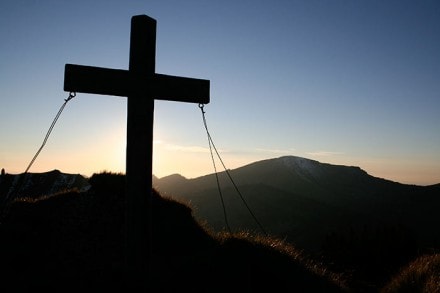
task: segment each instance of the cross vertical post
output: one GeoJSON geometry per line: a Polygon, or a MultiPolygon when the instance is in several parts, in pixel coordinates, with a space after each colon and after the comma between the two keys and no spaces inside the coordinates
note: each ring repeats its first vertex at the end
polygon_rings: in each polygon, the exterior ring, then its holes
{"type": "MultiPolygon", "coordinates": [[[[126,203],[126,257],[128,273],[135,288],[139,287],[143,289],[150,278],[151,234],[151,209],[153,137],[154,99],[137,90],[133,90],[127,100],[127,134],[126,157],[126,192],[127,196],[126,203]]],[[[133,17],[131,21],[130,51],[129,60],[129,72],[141,76],[153,76],[155,71],[156,20],[144,15],[133,17]]]]}

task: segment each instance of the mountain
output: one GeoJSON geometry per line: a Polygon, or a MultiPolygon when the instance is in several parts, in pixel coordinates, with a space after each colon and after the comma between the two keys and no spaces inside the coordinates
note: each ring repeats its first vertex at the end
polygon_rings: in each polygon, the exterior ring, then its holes
{"type": "Polygon", "coordinates": [[[49,196],[62,191],[76,189],[79,191],[87,191],[90,187],[88,180],[80,174],[71,174],[63,173],[58,170],[54,170],[44,173],[25,173],[16,175],[10,174],[4,174],[0,176],[0,205],[17,198],[29,198],[36,199],[43,196],[49,196]]]}
{"type": "MultiPolygon", "coordinates": [[[[267,232],[286,239],[301,248],[311,252],[317,252],[330,234],[353,229],[376,229],[376,227],[399,226],[409,230],[423,246],[437,245],[440,241],[440,232],[432,227],[440,226],[440,217],[436,216],[440,205],[440,184],[428,186],[407,185],[371,176],[359,167],[328,164],[295,156],[286,156],[260,161],[229,171],[241,194],[255,216],[267,232]]],[[[176,174],[167,177],[154,179],[154,187],[162,193],[190,204],[193,208],[195,216],[199,221],[205,222],[215,230],[225,229],[226,224],[218,189],[215,174],[189,179],[176,174]]],[[[226,173],[221,171],[218,175],[227,217],[230,227],[235,231],[242,230],[261,231],[249,212],[226,173]]]]}

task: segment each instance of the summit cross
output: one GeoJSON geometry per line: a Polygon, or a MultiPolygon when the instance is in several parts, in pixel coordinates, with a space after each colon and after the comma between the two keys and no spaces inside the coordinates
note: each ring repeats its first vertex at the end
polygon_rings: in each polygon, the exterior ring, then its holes
{"type": "Polygon", "coordinates": [[[154,99],[204,104],[209,103],[210,80],[171,76],[155,73],[156,39],[156,20],[146,15],[132,16],[131,23],[129,70],[112,69],[69,64],[65,64],[64,85],[64,91],[106,95],[127,96],[127,131],[126,154],[126,255],[127,273],[130,279],[131,286],[137,289],[147,289],[151,268],[151,214],[152,178],[154,99]]]}

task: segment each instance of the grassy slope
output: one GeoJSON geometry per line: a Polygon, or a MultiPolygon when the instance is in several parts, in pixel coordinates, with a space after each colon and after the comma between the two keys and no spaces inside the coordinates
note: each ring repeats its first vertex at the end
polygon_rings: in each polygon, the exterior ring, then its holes
{"type": "Polygon", "coordinates": [[[389,281],[389,282],[381,291],[381,293],[406,292],[415,292],[438,293],[440,292],[440,254],[433,254],[431,255],[425,255],[418,258],[405,267],[389,281]]]}
{"type": "MultiPolygon", "coordinates": [[[[124,259],[124,179],[122,175],[108,174],[99,174],[90,179],[93,189],[87,193],[68,192],[38,200],[22,200],[13,204],[9,212],[0,225],[0,261],[2,285],[14,288],[11,292],[33,292],[41,289],[47,292],[72,292],[96,290],[100,292],[122,292],[126,286],[123,267],[124,259]]],[[[215,234],[202,227],[193,217],[189,207],[173,200],[165,199],[155,192],[153,203],[153,275],[151,288],[158,292],[190,291],[195,292],[223,292],[227,291],[250,292],[265,289],[275,292],[293,291],[304,292],[341,292],[343,287],[337,276],[304,258],[295,248],[277,239],[254,237],[243,233],[231,236],[226,234],[215,234]]]]}

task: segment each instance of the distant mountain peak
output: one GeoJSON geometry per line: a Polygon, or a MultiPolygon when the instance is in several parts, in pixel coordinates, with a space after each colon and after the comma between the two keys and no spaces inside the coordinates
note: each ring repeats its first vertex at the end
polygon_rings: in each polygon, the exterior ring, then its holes
{"type": "Polygon", "coordinates": [[[313,177],[318,178],[325,175],[325,170],[332,168],[344,169],[349,172],[354,173],[371,176],[365,171],[357,166],[336,165],[332,164],[324,163],[314,160],[306,158],[295,156],[283,156],[278,158],[282,164],[291,170],[293,170],[298,173],[306,174],[313,177]]]}
{"type": "Polygon", "coordinates": [[[153,178],[153,186],[155,186],[160,182],[163,184],[168,185],[181,186],[179,185],[185,184],[188,180],[188,179],[181,175],[176,173],[177,174],[173,174],[160,178],[160,179],[156,177],[153,178]]]}
{"type": "Polygon", "coordinates": [[[168,175],[159,179],[163,180],[187,180],[187,178],[177,173],[169,175],[168,175]]]}
{"type": "Polygon", "coordinates": [[[309,177],[318,178],[323,175],[323,168],[322,168],[325,164],[321,163],[317,161],[301,157],[293,156],[284,156],[277,159],[285,166],[285,167],[303,177],[309,177]]]}
{"type": "Polygon", "coordinates": [[[36,199],[43,196],[48,196],[65,190],[76,189],[80,191],[86,191],[91,187],[87,179],[79,174],[74,174],[64,173],[59,170],[55,169],[47,172],[37,173],[23,173],[15,175],[10,174],[0,177],[0,206],[6,202],[19,198],[32,198],[36,199]]]}
{"type": "Polygon", "coordinates": [[[291,167],[298,167],[306,169],[314,169],[318,166],[323,164],[317,161],[301,157],[293,156],[284,156],[279,158],[286,166],[291,167]]]}

